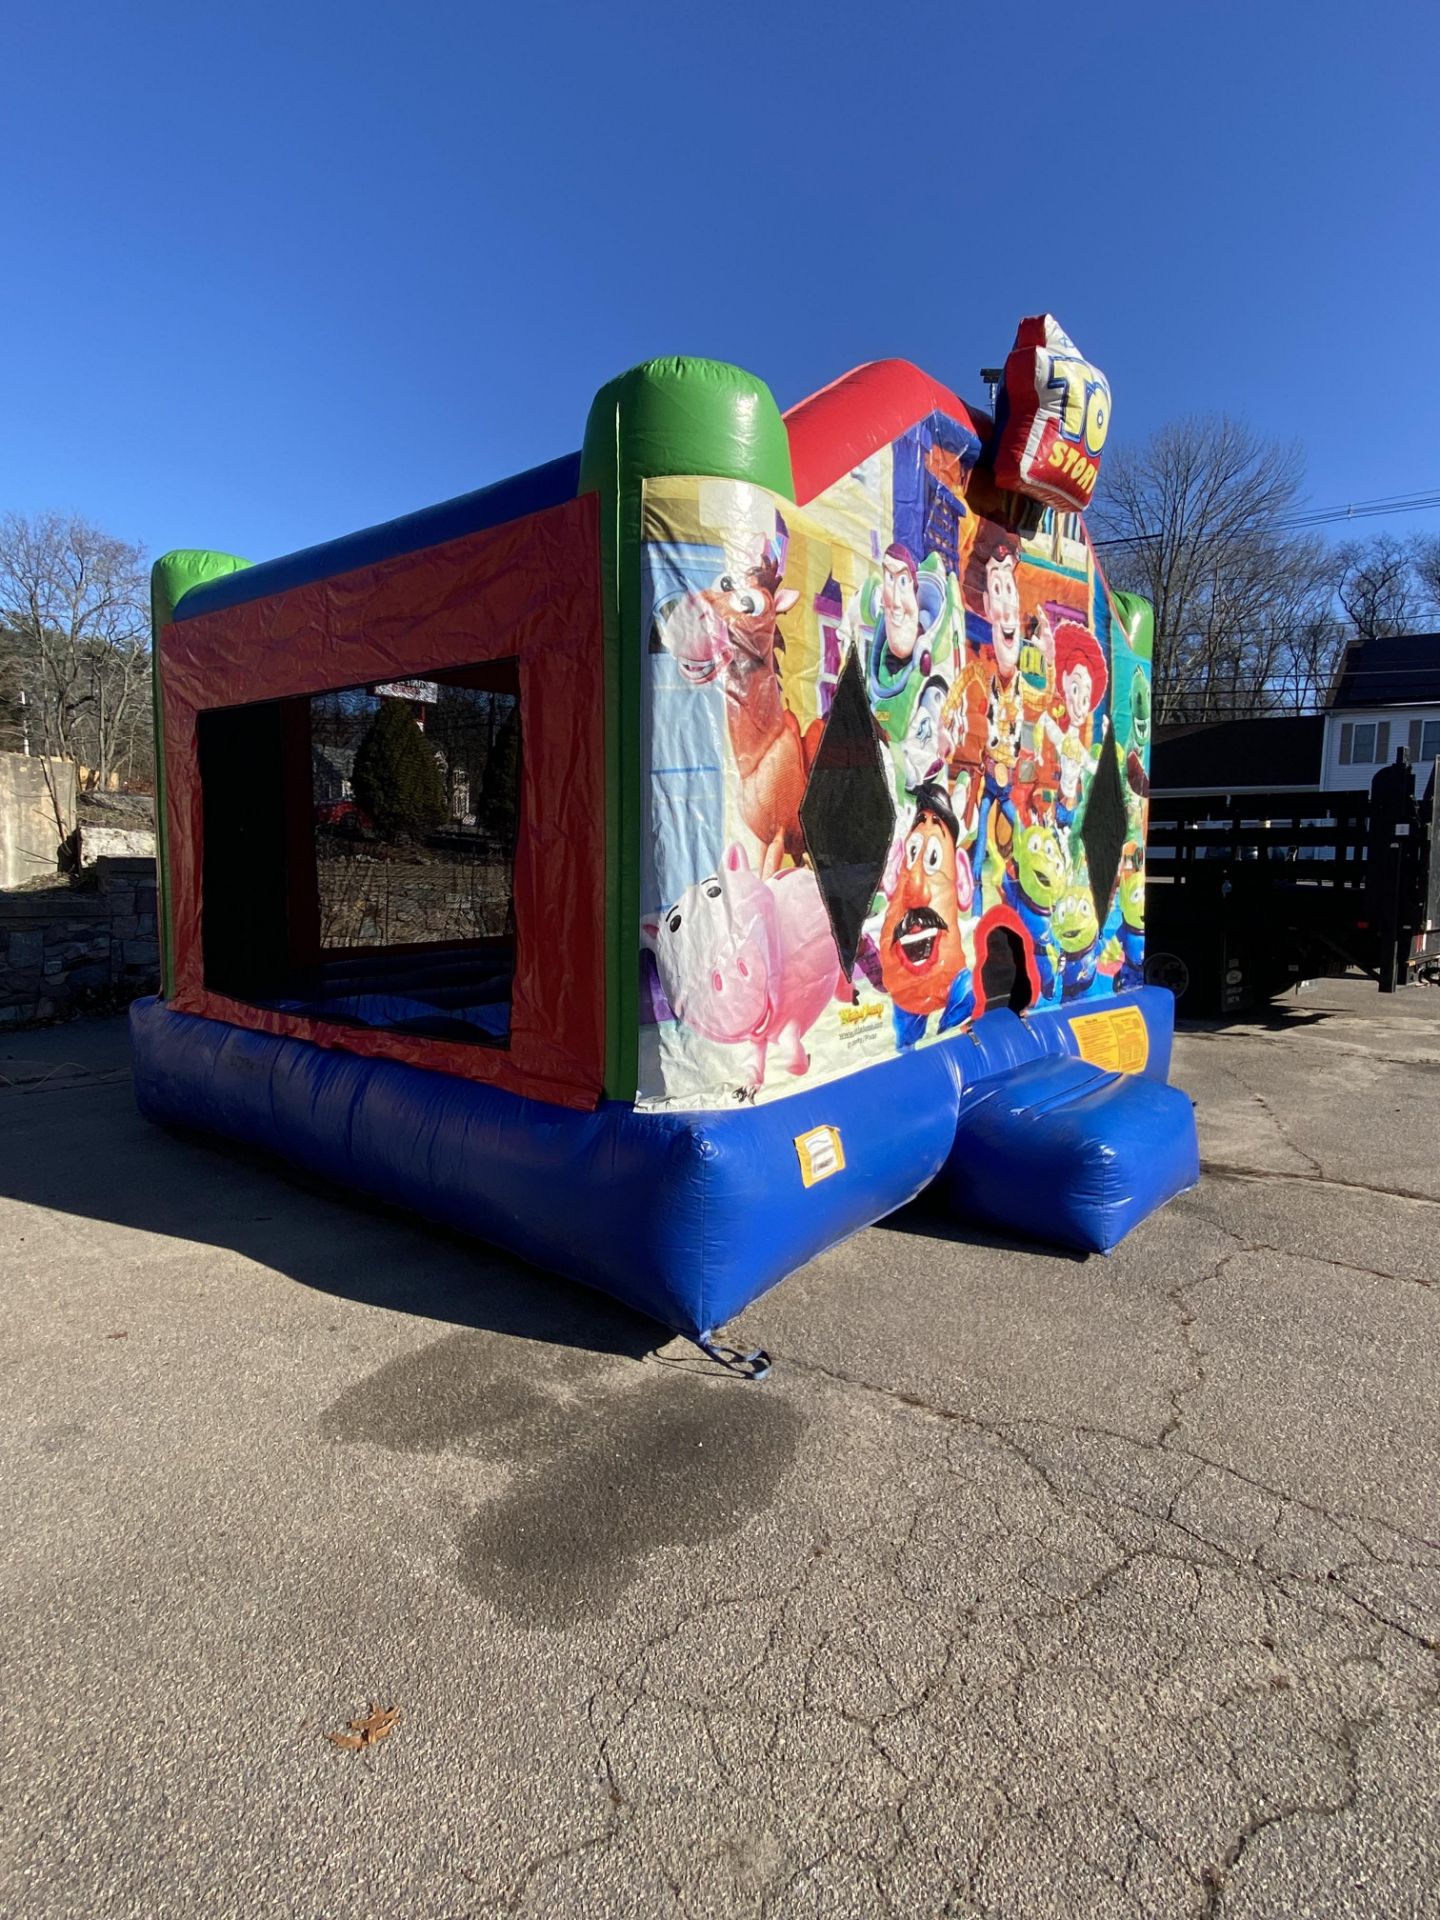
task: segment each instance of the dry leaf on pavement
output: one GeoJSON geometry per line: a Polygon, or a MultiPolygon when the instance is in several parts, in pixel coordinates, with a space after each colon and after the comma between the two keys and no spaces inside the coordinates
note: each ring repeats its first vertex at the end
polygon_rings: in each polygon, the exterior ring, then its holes
{"type": "Polygon", "coordinates": [[[400,1713],[399,1707],[381,1711],[372,1700],[367,1716],[352,1718],[348,1723],[349,1730],[325,1733],[324,1738],[336,1746],[350,1750],[358,1750],[370,1747],[387,1737],[393,1730],[400,1713]]]}

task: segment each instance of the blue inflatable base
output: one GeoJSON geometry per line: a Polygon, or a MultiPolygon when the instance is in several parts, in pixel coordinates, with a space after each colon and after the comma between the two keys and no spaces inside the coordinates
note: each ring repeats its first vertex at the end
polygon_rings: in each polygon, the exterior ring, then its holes
{"type": "Polygon", "coordinates": [[[1194,1124],[1187,1099],[1162,1087],[1168,1068],[1174,1002],[1165,990],[1141,988],[1107,1004],[1139,1008],[1149,1037],[1144,1076],[1101,1074],[1113,1091],[1067,1101],[1061,1130],[1015,1121],[1016,1100],[976,1107],[979,1088],[1014,1089],[1034,1063],[1078,1064],[1074,1019],[1103,1010],[1094,1000],[1021,1018],[998,1010],[949,1040],[768,1104],[723,1112],[641,1112],[618,1102],[580,1113],[465,1080],[174,1012],[154,998],[135,1002],[130,1017],[139,1107],[152,1120],[218,1134],[496,1245],[539,1266],[600,1289],[679,1332],[702,1338],[815,1255],[907,1203],[944,1171],[952,1205],[1003,1225],[1019,1224],[999,1192],[1044,1197],[1023,1230],[1094,1247],[1109,1247],[1148,1210],[1195,1178],[1194,1124]],[[1113,1151],[1105,1178],[1095,1177],[1094,1140],[1113,1151]],[[988,1171],[966,1180],[962,1170],[974,1156],[988,1171]]]}

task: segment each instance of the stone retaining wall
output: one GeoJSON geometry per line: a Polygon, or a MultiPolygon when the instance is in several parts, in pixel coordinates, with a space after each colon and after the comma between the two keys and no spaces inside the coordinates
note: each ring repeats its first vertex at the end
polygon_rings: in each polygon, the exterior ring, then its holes
{"type": "Polygon", "coordinates": [[[68,886],[0,895],[0,1030],[16,1027],[91,1008],[110,1008],[157,988],[159,968],[155,861],[134,858],[97,861],[94,886],[68,886]]]}

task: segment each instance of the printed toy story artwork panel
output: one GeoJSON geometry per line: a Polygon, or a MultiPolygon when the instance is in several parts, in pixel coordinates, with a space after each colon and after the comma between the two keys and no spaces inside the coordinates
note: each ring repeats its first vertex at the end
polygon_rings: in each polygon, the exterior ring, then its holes
{"type": "Polygon", "coordinates": [[[981,447],[970,429],[934,414],[803,509],[747,483],[698,478],[649,480],[644,493],[643,576],[649,646],[644,710],[647,792],[642,801],[642,1016],[638,1106],[700,1108],[771,1100],[962,1031],[989,1006],[1037,1007],[1108,995],[1141,981],[1149,697],[1148,636],[1131,631],[1103,581],[1077,513],[1018,502],[977,466],[981,447]]]}

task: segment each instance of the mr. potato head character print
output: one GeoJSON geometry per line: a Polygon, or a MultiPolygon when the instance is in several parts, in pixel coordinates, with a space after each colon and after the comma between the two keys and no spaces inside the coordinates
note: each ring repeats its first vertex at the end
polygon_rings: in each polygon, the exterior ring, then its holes
{"type": "Polygon", "coordinates": [[[960,925],[972,907],[974,888],[969,858],[959,844],[959,825],[943,786],[927,782],[916,791],[914,817],[902,843],[880,935],[881,978],[893,1005],[897,1037],[901,1045],[913,1044],[925,1032],[930,1014],[940,1013],[940,1031],[967,1018],[974,1002],[960,925]]]}

